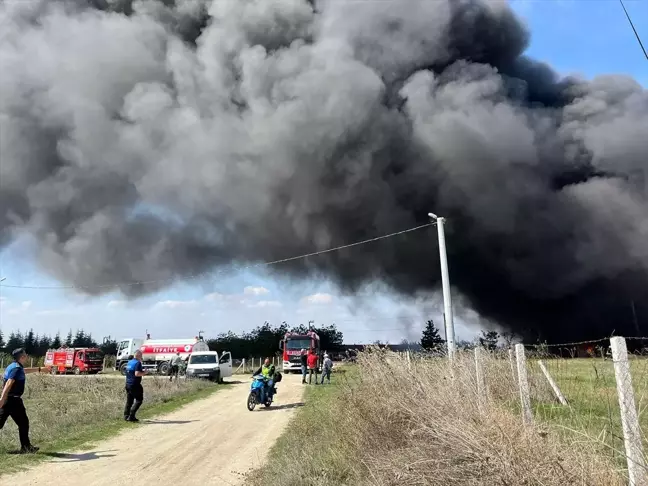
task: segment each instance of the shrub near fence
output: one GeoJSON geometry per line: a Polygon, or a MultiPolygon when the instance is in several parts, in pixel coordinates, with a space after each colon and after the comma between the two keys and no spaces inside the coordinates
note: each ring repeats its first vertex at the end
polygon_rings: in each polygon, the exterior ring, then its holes
{"type": "Polygon", "coordinates": [[[572,441],[594,447],[600,456],[609,458],[613,465],[623,471],[628,484],[635,486],[648,485],[648,469],[645,455],[648,418],[646,411],[648,396],[648,359],[641,352],[643,343],[636,338],[614,338],[595,342],[550,346],[528,346],[519,344],[514,351],[490,353],[475,349],[474,386],[480,401],[488,406],[504,406],[519,413],[523,423],[541,434],[551,433],[572,441]],[[627,354],[627,341],[636,352],[627,354]]]}

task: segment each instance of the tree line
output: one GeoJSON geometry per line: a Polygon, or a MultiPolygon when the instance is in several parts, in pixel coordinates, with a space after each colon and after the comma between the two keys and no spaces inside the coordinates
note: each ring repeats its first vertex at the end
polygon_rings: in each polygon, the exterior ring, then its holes
{"type": "MultiPolygon", "coordinates": [[[[287,332],[295,332],[305,334],[309,329],[304,325],[293,327],[288,326],[285,322],[276,326],[266,322],[251,331],[240,334],[229,332],[220,334],[214,338],[206,340],[210,349],[219,352],[230,351],[234,357],[265,357],[280,355],[279,343],[287,332]]],[[[319,327],[315,327],[311,329],[319,335],[321,351],[336,352],[343,350],[343,333],[334,325],[319,327]]]]}
{"type": "MultiPolygon", "coordinates": [[[[231,332],[219,334],[215,338],[207,339],[210,349],[219,352],[230,351],[234,357],[250,357],[273,356],[279,354],[279,344],[285,333],[291,331],[305,334],[309,329],[305,326],[289,327],[285,322],[277,326],[273,326],[267,322],[251,331],[238,334],[231,332]]],[[[98,344],[91,334],[79,329],[74,334],[71,329],[64,339],[58,333],[54,336],[36,334],[32,329],[24,333],[13,331],[6,338],[0,330],[0,353],[10,354],[14,349],[23,348],[28,355],[36,357],[44,356],[49,349],[57,349],[63,346],[72,347],[97,347],[106,355],[116,355],[118,342],[110,339],[98,344]]],[[[320,338],[321,349],[333,352],[342,350],[343,342],[343,333],[338,331],[335,325],[313,328],[320,338]]]]}
{"type": "Polygon", "coordinates": [[[107,340],[100,344],[95,341],[91,333],[87,333],[81,329],[77,330],[75,334],[71,329],[63,339],[58,332],[54,337],[45,334],[39,335],[31,329],[24,334],[18,331],[11,332],[6,338],[0,329],[0,353],[10,354],[14,349],[21,348],[29,355],[37,357],[44,356],[49,349],[57,349],[63,346],[72,347],[95,347],[101,349],[104,353],[109,355],[116,354],[117,348],[117,342],[112,340],[107,340]]]}

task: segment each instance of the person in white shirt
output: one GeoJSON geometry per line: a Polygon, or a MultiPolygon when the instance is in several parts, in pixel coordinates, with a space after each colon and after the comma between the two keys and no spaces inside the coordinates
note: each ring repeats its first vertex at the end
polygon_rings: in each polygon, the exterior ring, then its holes
{"type": "Polygon", "coordinates": [[[330,378],[333,366],[333,363],[328,354],[325,353],[323,362],[322,367],[322,371],[321,384],[324,384],[324,379],[326,378],[327,379],[329,384],[330,384],[330,378]]]}
{"type": "Polygon", "coordinates": [[[174,376],[175,376],[177,381],[178,376],[180,367],[182,363],[182,357],[181,357],[179,352],[177,352],[175,356],[170,360],[170,368],[169,372],[170,380],[171,382],[174,376]]]}

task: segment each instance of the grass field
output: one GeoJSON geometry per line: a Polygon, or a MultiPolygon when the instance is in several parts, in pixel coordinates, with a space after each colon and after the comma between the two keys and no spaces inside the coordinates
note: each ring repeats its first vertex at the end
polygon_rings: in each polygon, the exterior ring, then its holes
{"type": "Polygon", "coordinates": [[[353,456],[354,451],[347,448],[344,438],[339,437],[339,428],[330,426],[336,421],[335,414],[342,403],[344,392],[352,389],[358,376],[356,367],[350,366],[338,366],[332,377],[332,385],[308,385],[305,392],[305,406],[299,409],[287,432],[283,434],[271,450],[270,459],[264,467],[251,473],[247,479],[249,485],[268,486],[304,486],[353,484],[353,470],[347,468],[345,455],[353,456]]]}
{"type": "Polygon", "coordinates": [[[267,465],[249,476],[248,485],[259,486],[382,485],[496,486],[509,485],[561,486],[565,485],[620,486],[626,483],[623,467],[597,434],[597,428],[609,421],[608,397],[616,398],[615,387],[605,380],[612,363],[605,363],[590,376],[591,362],[546,363],[572,404],[570,411],[552,406],[552,396],[529,360],[530,376],[537,427],[524,428],[519,411],[519,396],[508,359],[486,358],[484,365],[490,399],[487,409],[480,409],[477,401],[474,360],[471,354],[459,355],[451,372],[445,359],[417,359],[409,362],[395,354],[373,352],[360,356],[358,368],[351,368],[343,375],[335,375],[335,386],[307,389],[306,406],[299,411],[290,428],[273,449],[267,465]]]}
{"type": "MultiPolygon", "coordinates": [[[[582,437],[599,444],[602,454],[607,454],[617,459],[617,465],[625,467],[625,459],[621,419],[613,365],[612,361],[598,358],[586,359],[552,359],[543,360],[549,372],[568,401],[569,406],[563,406],[558,403],[535,360],[529,360],[529,372],[532,379],[532,403],[535,417],[540,422],[555,426],[564,433],[582,437]]],[[[648,395],[648,359],[637,357],[631,360],[631,371],[636,404],[645,441],[645,431],[648,431],[648,416],[646,409],[648,395]]]]}
{"type": "MultiPolygon", "coordinates": [[[[28,378],[24,400],[30,420],[32,442],[41,448],[41,454],[27,456],[11,454],[19,448],[17,428],[10,418],[0,435],[0,470],[3,474],[47,457],[47,454],[69,449],[100,440],[116,433],[123,428],[137,426],[123,421],[123,409],[125,397],[123,379],[96,376],[67,377],[31,374],[28,378]]],[[[193,400],[205,397],[217,390],[219,386],[203,380],[182,380],[171,383],[165,378],[144,379],[145,401],[137,417],[144,418],[171,411],[193,400]]]]}

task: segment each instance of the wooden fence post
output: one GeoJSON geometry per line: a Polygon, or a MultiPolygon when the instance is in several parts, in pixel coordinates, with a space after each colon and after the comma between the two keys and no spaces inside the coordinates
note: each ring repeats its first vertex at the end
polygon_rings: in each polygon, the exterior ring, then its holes
{"type": "Polygon", "coordinates": [[[544,375],[549,383],[557,398],[562,405],[568,405],[568,403],[564,396],[546,368],[542,360],[537,361],[544,375]]]}
{"type": "Polygon", "coordinates": [[[610,341],[615,372],[616,383],[620,408],[629,479],[629,486],[644,486],[648,484],[648,476],[643,453],[642,436],[636,409],[626,343],[625,338],[621,337],[612,337],[610,341]]]}
{"type": "Polygon", "coordinates": [[[486,408],[486,403],[487,399],[486,394],[486,387],[484,374],[483,370],[482,355],[482,348],[478,346],[474,350],[475,365],[476,373],[476,378],[477,384],[478,406],[481,413],[485,412],[486,408]]]}
{"type": "Polygon", "coordinates": [[[523,344],[516,344],[515,348],[517,361],[518,383],[520,394],[523,421],[525,425],[531,425],[533,422],[533,417],[530,399],[530,392],[527,372],[525,350],[523,344]]]}

